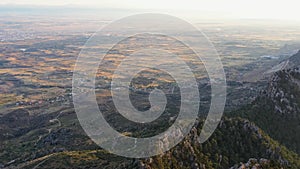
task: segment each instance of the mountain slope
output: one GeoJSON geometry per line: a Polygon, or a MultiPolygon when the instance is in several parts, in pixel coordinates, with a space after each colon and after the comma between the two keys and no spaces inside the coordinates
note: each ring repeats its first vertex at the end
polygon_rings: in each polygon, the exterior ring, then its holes
{"type": "MultiPolygon", "coordinates": [[[[266,168],[300,168],[300,159],[298,155],[290,151],[276,142],[267,135],[254,124],[247,120],[239,118],[224,118],[218,128],[210,139],[202,145],[197,142],[197,137],[201,131],[202,121],[199,126],[194,128],[184,141],[169,151],[162,155],[147,159],[129,159],[116,156],[100,149],[80,150],[71,150],[72,148],[67,148],[62,152],[51,153],[47,155],[17,164],[7,166],[7,168],[33,168],[37,166],[40,168],[95,168],[131,168],[163,169],[206,168],[224,168],[235,167],[246,164],[256,159],[259,164],[252,165],[260,165],[266,168]]],[[[87,148],[85,145],[80,148],[87,148]]]]}
{"type": "Polygon", "coordinates": [[[267,161],[263,164],[265,168],[278,168],[282,167],[287,168],[299,168],[300,160],[298,155],[286,149],[268,136],[254,124],[245,119],[235,118],[226,119],[226,117],[221,123],[219,127],[208,141],[201,145],[197,141],[196,132],[201,131],[198,129],[194,129],[186,140],[162,156],[155,157],[151,160],[147,159],[143,165],[147,168],[198,168],[228,168],[240,163],[241,162],[246,162],[254,158],[259,160],[257,161],[267,161]]]}
{"type": "Polygon", "coordinates": [[[294,55],[290,58],[288,68],[279,71],[274,74],[271,78],[267,89],[261,93],[261,95],[251,104],[235,112],[235,116],[241,116],[250,120],[254,122],[273,138],[290,149],[300,154],[300,65],[300,51],[294,55]]]}

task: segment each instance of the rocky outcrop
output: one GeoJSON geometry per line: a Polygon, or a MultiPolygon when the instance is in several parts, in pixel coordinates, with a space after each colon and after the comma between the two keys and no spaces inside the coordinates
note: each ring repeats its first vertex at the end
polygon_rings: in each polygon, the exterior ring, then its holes
{"type": "Polygon", "coordinates": [[[249,162],[244,163],[240,162],[242,163],[237,164],[232,167],[229,168],[231,169],[259,169],[268,168],[270,165],[270,160],[262,158],[259,159],[259,160],[255,158],[251,158],[247,161],[249,162]]]}
{"type": "Polygon", "coordinates": [[[294,67],[296,68],[286,70],[282,70],[274,74],[271,79],[268,88],[265,92],[266,97],[268,97],[273,102],[275,111],[276,113],[285,114],[297,114],[300,110],[300,72],[298,67],[294,67]]]}

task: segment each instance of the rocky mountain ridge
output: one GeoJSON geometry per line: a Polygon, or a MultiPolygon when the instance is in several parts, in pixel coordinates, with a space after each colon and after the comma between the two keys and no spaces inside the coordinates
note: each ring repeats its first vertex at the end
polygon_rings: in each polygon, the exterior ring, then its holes
{"type": "Polygon", "coordinates": [[[273,74],[269,81],[268,86],[252,103],[246,106],[241,109],[234,112],[234,116],[239,116],[248,119],[253,122],[261,128],[273,138],[290,149],[295,152],[300,153],[300,122],[299,124],[300,118],[300,51],[289,58],[289,63],[286,68],[278,71],[273,74]]]}
{"type": "Polygon", "coordinates": [[[283,114],[296,114],[300,112],[300,50],[298,53],[294,55],[289,59],[289,63],[288,68],[281,70],[277,72],[272,76],[268,87],[266,91],[264,91],[267,98],[271,99],[275,106],[275,112],[283,114]]]}

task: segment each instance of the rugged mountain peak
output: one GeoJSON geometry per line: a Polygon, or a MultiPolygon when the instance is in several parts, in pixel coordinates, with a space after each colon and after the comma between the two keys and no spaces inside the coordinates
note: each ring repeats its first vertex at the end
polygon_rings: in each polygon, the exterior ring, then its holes
{"type": "Polygon", "coordinates": [[[295,114],[299,112],[300,112],[300,51],[294,55],[290,57],[289,62],[289,68],[286,68],[275,73],[274,74],[271,78],[267,89],[265,92],[266,96],[272,101],[274,105],[275,111],[281,114],[295,114]]]}
{"type": "Polygon", "coordinates": [[[288,68],[290,68],[299,67],[300,65],[300,49],[296,54],[292,55],[289,59],[289,64],[288,68]]]}
{"type": "Polygon", "coordinates": [[[290,57],[288,61],[288,65],[283,69],[276,72],[271,76],[268,85],[268,87],[249,105],[236,112],[241,113],[237,115],[248,119],[253,122],[266,132],[271,137],[291,150],[295,152],[300,153],[300,145],[299,147],[300,134],[299,132],[300,126],[299,122],[300,118],[300,50],[299,52],[290,57]]]}

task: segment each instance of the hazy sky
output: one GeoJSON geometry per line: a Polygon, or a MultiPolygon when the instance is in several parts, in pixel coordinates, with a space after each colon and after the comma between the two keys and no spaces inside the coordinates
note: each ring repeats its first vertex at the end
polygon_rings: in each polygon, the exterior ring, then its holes
{"type": "Polygon", "coordinates": [[[178,9],[185,10],[190,10],[194,13],[202,14],[206,12],[213,13],[216,15],[225,15],[229,17],[240,18],[272,19],[277,19],[300,20],[299,8],[300,4],[300,0],[1,0],[0,4],[16,4],[39,5],[77,5],[89,7],[110,8],[142,9],[148,9],[161,10],[165,9],[178,10],[178,9]]]}

